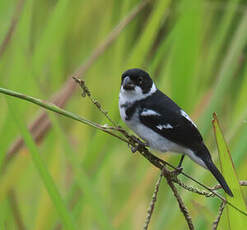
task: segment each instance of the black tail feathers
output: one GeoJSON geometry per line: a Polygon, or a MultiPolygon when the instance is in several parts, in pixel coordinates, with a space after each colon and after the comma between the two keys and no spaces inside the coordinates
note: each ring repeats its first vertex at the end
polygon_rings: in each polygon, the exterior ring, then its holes
{"type": "Polygon", "coordinates": [[[214,176],[219,183],[227,194],[233,197],[233,194],[231,190],[227,184],[223,176],[216,166],[215,166],[213,162],[210,154],[207,148],[204,143],[202,143],[198,146],[197,147],[197,156],[201,158],[205,165],[210,171],[214,176]]]}
{"type": "Polygon", "coordinates": [[[206,161],[203,162],[205,163],[207,167],[214,176],[216,179],[220,184],[224,190],[227,194],[233,197],[233,194],[231,190],[227,184],[224,178],[218,169],[214,164],[212,160],[210,159],[209,159],[206,161]]]}

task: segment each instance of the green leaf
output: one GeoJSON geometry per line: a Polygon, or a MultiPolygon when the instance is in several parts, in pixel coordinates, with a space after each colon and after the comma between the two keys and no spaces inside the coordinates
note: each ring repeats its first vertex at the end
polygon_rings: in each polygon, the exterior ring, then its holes
{"type": "MultiPolygon", "coordinates": [[[[214,131],[218,148],[220,162],[221,168],[222,173],[233,193],[234,197],[226,196],[227,200],[233,204],[233,205],[246,212],[247,210],[244,200],[240,185],[239,184],[239,180],[228,148],[221,129],[219,123],[219,122],[215,112],[213,115],[214,116],[213,123],[214,131]]],[[[227,206],[227,215],[228,225],[229,229],[245,229],[246,225],[247,217],[240,213],[239,211],[228,205],[227,206]]]]}

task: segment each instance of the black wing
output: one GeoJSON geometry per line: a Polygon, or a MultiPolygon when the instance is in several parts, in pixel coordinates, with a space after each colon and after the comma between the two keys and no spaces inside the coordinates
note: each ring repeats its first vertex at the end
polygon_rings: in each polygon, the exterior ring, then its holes
{"type": "Polygon", "coordinates": [[[193,123],[181,114],[181,108],[174,102],[168,97],[160,91],[158,89],[152,96],[145,99],[141,102],[140,121],[145,125],[169,140],[185,147],[192,149],[197,145],[202,142],[202,138],[198,130],[193,123]],[[157,112],[159,115],[153,114],[149,115],[144,112],[150,110],[157,112]]]}

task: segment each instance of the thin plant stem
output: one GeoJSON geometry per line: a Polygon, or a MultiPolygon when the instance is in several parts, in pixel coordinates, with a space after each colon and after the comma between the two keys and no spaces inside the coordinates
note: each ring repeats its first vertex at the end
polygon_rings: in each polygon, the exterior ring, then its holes
{"type": "Polygon", "coordinates": [[[184,216],[188,226],[190,230],[194,230],[194,227],[191,216],[190,216],[187,208],[183,202],[181,197],[176,188],[173,182],[173,178],[168,170],[164,167],[164,168],[163,172],[168,184],[173,192],[174,195],[179,205],[179,207],[184,216]]]}
{"type": "Polygon", "coordinates": [[[218,226],[220,220],[224,209],[226,204],[225,202],[221,202],[221,204],[219,208],[219,212],[218,215],[213,223],[212,230],[216,230],[218,226]]]}
{"type": "Polygon", "coordinates": [[[157,197],[158,193],[162,178],[164,173],[163,174],[163,170],[162,170],[160,175],[155,185],[155,189],[153,195],[152,194],[152,199],[150,203],[149,207],[147,211],[147,215],[145,220],[143,230],[147,230],[154,210],[155,204],[157,200],[157,197]]]}

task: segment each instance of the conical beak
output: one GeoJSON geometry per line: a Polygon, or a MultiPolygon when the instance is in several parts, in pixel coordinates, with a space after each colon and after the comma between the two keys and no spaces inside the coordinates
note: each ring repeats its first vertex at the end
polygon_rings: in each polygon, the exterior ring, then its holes
{"type": "Polygon", "coordinates": [[[130,78],[129,76],[126,76],[123,81],[123,88],[126,90],[134,90],[135,86],[133,82],[130,78]]]}

